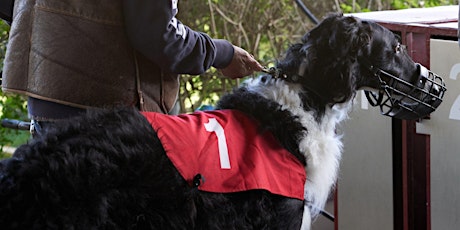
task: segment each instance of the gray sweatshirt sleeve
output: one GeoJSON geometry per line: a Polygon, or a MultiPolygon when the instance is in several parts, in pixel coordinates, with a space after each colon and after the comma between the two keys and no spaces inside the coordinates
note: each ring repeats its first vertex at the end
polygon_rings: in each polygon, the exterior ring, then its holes
{"type": "Polygon", "coordinates": [[[129,38],[134,48],[136,49],[162,68],[172,73],[185,74],[200,74],[204,72],[212,66],[219,68],[226,67],[232,59],[234,50],[232,45],[227,40],[213,39],[203,33],[195,31],[184,25],[174,17],[177,13],[177,0],[123,0],[126,31],[129,38]]]}

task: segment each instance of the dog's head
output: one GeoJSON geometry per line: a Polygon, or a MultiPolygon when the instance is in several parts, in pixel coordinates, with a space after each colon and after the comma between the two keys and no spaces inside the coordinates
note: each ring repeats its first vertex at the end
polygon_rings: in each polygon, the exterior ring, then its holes
{"type": "Polygon", "coordinates": [[[326,105],[341,103],[352,99],[358,89],[371,90],[377,94],[376,101],[371,101],[371,104],[380,106],[383,114],[404,119],[414,119],[423,117],[434,111],[441,102],[446,89],[442,79],[438,76],[412,60],[396,35],[387,29],[373,22],[363,21],[357,18],[334,14],[324,19],[320,24],[304,35],[300,43],[291,46],[282,60],[276,65],[286,75],[288,80],[302,85],[309,96],[326,105]]]}

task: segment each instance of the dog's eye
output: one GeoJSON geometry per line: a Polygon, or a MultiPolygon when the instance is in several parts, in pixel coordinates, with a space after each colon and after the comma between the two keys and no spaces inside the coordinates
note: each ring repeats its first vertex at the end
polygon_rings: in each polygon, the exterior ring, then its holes
{"type": "Polygon", "coordinates": [[[402,52],[403,52],[403,51],[406,47],[406,46],[399,43],[398,43],[396,47],[395,48],[395,53],[398,54],[402,52]]]}

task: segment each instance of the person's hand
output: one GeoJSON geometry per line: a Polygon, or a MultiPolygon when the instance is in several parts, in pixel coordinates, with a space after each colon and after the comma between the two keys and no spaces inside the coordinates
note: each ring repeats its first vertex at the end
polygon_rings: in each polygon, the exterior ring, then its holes
{"type": "Polygon", "coordinates": [[[260,71],[263,69],[262,65],[251,55],[243,49],[237,46],[233,46],[234,48],[234,55],[230,64],[226,67],[220,70],[224,76],[234,79],[235,78],[239,78],[250,75],[255,72],[260,71]]]}

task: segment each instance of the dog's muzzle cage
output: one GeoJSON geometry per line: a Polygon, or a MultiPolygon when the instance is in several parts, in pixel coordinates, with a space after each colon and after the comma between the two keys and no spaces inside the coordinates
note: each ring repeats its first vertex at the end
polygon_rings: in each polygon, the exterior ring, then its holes
{"type": "Polygon", "coordinates": [[[366,98],[372,106],[380,106],[381,114],[399,119],[412,120],[425,117],[435,110],[441,103],[446,90],[445,84],[442,78],[419,64],[417,64],[419,72],[419,78],[416,84],[408,82],[380,69],[375,69],[375,74],[379,79],[382,88],[378,92],[365,91],[366,98]],[[404,92],[400,90],[402,88],[409,88],[408,92],[404,92]],[[382,76],[390,80],[386,82],[382,80],[382,76]]]}

